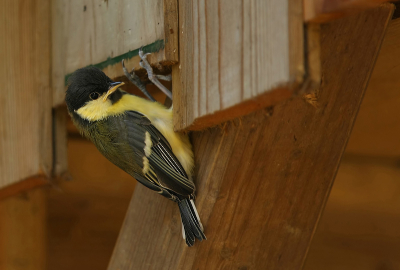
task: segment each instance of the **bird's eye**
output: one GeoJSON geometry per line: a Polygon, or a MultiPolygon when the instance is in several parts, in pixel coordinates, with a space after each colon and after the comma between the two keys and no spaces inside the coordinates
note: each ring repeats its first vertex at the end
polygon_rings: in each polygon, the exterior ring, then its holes
{"type": "Polygon", "coordinates": [[[100,94],[96,92],[93,92],[89,95],[90,99],[95,100],[99,98],[100,94]]]}

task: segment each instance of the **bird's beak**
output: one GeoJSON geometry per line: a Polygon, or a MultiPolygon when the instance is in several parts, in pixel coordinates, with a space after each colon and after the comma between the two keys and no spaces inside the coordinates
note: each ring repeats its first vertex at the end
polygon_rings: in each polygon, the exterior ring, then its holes
{"type": "Polygon", "coordinates": [[[107,99],[109,95],[110,95],[117,90],[120,86],[124,85],[124,82],[114,82],[110,84],[111,87],[107,92],[103,99],[103,101],[104,103],[107,99]]]}

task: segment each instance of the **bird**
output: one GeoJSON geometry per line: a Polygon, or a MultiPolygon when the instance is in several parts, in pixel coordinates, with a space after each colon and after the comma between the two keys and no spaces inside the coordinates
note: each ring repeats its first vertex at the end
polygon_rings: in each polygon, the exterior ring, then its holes
{"type": "Polygon", "coordinates": [[[160,103],[142,98],[119,89],[125,83],[112,81],[104,72],[93,66],[88,66],[77,70],[69,77],[65,97],[66,104],[73,123],[82,134],[91,141],[106,158],[148,188],[177,203],[179,207],[182,224],[182,235],[188,247],[193,246],[196,239],[201,241],[206,239],[201,221],[194,203],[195,195],[195,185],[193,181],[194,161],[192,147],[187,135],[173,131],[173,108],[167,108],[160,103]]]}

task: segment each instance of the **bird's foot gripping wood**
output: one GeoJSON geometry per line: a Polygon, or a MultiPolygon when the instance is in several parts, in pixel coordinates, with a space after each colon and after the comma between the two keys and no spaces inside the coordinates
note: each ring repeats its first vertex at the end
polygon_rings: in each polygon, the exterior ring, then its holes
{"type": "Polygon", "coordinates": [[[171,77],[169,76],[155,75],[152,68],[147,60],[147,55],[151,54],[150,53],[146,53],[146,55],[140,47],[139,54],[139,55],[141,59],[140,66],[145,69],[147,70],[149,80],[155,85],[163,92],[172,100],[172,94],[165,86],[160,83],[159,78],[165,80],[171,80],[171,77]]]}
{"type": "Polygon", "coordinates": [[[123,70],[125,75],[128,79],[130,81],[144,93],[148,99],[149,98],[152,101],[156,101],[151,94],[147,91],[145,83],[141,81],[141,79],[135,73],[133,68],[131,72],[130,71],[129,73],[124,64],[124,60],[122,60],[122,64],[123,70]]]}

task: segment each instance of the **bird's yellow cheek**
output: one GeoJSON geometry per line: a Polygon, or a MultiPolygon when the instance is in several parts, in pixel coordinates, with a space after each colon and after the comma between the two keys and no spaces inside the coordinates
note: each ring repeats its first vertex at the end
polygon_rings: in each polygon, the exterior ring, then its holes
{"type": "Polygon", "coordinates": [[[76,111],[77,114],[84,119],[91,121],[96,121],[101,120],[107,117],[108,115],[108,111],[112,104],[110,100],[103,101],[103,97],[99,97],[98,99],[90,101],[76,111]]]}

